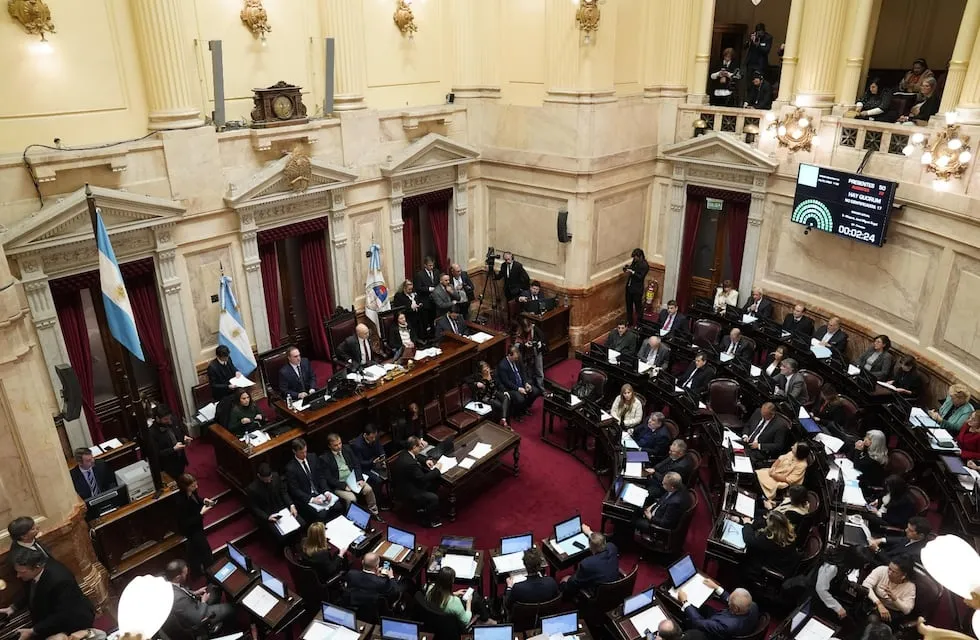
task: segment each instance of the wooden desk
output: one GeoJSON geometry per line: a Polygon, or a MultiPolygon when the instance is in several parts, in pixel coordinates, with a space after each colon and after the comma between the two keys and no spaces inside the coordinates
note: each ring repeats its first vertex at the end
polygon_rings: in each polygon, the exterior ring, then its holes
{"type": "Polygon", "coordinates": [[[545,558],[553,570],[553,574],[576,565],[590,553],[588,546],[576,554],[570,555],[565,554],[559,549],[552,545],[552,539],[542,539],[539,543],[540,547],[545,558]]]}
{"type": "MultiPolygon", "coordinates": [[[[359,633],[359,640],[365,640],[370,637],[371,637],[375,627],[375,625],[361,620],[356,620],[356,626],[359,633]]],[[[304,629],[300,635],[302,639],[314,625],[323,622],[323,618],[322,607],[321,609],[314,618],[304,629]]]]}
{"type": "Polygon", "coordinates": [[[214,576],[231,560],[225,555],[212,564],[207,570],[207,576],[210,582],[219,584],[224,592],[232,602],[239,601],[246,591],[259,580],[260,575],[259,571],[255,569],[250,573],[246,572],[232,562],[231,564],[236,567],[233,572],[226,577],[224,581],[220,581],[214,576]]]}
{"type": "Polygon", "coordinates": [[[517,476],[519,472],[520,444],[521,436],[508,427],[504,427],[485,420],[455,440],[453,455],[458,462],[464,460],[476,445],[481,442],[492,445],[490,452],[480,458],[468,469],[457,466],[440,475],[440,483],[449,489],[449,503],[448,516],[451,521],[456,519],[458,494],[464,487],[494,471],[501,463],[501,459],[507,451],[513,450],[513,475],[517,476]]]}
{"type": "MultiPolygon", "coordinates": [[[[280,633],[295,623],[304,612],[304,601],[299,595],[293,592],[286,585],[286,598],[276,598],[277,602],[270,611],[262,617],[245,606],[241,607],[256,623],[263,636],[280,633]]],[[[264,589],[261,584],[256,583],[242,595],[242,601],[255,589],[264,589]]]]}
{"type": "MultiPolygon", "coordinates": [[[[618,640],[639,640],[644,638],[643,629],[637,629],[631,620],[631,617],[638,614],[634,613],[629,615],[623,615],[623,605],[621,604],[611,611],[607,612],[607,616],[618,640]]],[[[665,618],[672,620],[679,625],[679,621],[665,608],[661,605],[655,594],[654,599],[653,606],[659,607],[665,618]]],[[[655,634],[657,633],[657,628],[649,630],[655,634]]]]}
{"type": "Polygon", "coordinates": [[[495,370],[496,366],[506,356],[508,335],[506,333],[493,330],[489,327],[470,321],[469,320],[466,324],[473,333],[482,332],[492,335],[493,338],[478,345],[477,350],[480,360],[486,361],[490,366],[492,370],[495,370]]]}
{"type": "Polygon", "coordinates": [[[482,597],[484,593],[483,582],[483,575],[486,556],[486,552],[478,550],[462,550],[439,546],[441,547],[433,547],[426,570],[427,581],[434,580],[442,566],[442,556],[447,555],[473,555],[476,560],[476,567],[472,578],[463,578],[457,574],[455,583],[473,587],[482,597]]]}
{"type": "Polygon", "coordinates": [[[521,318],[526,318],[539,326],[545,337],[548,346],[546,351],[543,355],[544,364],[546,368],[564,360],[569,356],[570,340],[569,336],[570,330],[570,307],[558,307],[543,314],[536,314],[524,312],[520,314],[521,318]]]}
{"type": "MultiPolygon", "coordinates": [[[[138,461],[137,446],[133,441],[126,438],[120,438],[122,445],[94,456],[94,460],[105,462],[112,471],[114,472],[138,461]]],[[[77,465],[73,457],[68,460],[69,471],[77,466],[77,465]]]]}
{"type": "MultiPolygon", "coordinates": [[[[424,568],[428,566],[429,548],[419,545],[412,550],[411,554],[404,559],[398,562],[391,562],[391,568],[394,573],[405,577],[414,580],[422,573],[424,568]]],[[[388,540],[382,540],[372,551],[380,556],[380,561],[382,564],[388,559],[383,557],[384,552],[392,545],[388,540]]]]}
{"type": "MultiPolygon", "coordinates": [[[[489,565],[490,583],[490,597],[493,602],[497,603],[501,603],[500,590],[501,585],[506,585],[506,581],[508,577],[514,574],[520,574],[526,572],[522,564],[521,568],[513,572],[498,572],[494,563],[493,558],[501,555],[500,547],[487,551],[487,564],[489,565]]],[[[551,568],[546,559],[540,567],[542,572],[546,572],[551,568]]]]}

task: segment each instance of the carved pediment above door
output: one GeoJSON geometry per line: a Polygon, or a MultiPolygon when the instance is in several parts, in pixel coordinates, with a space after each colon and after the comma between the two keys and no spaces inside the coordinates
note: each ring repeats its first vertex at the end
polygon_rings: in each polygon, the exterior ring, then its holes
{"type": "Polygon", "coordinates": [[[352,184],[359,175],[353,170],[328,163],[295,150],[279,159],[271,162],[249,178],[230,184],[225,201],[229,207],[238,210],[298,197],[314,198],[330,190],[352,184]]]}
{"type": "Polygon", "coordinates": [[[706,134],[660,148],[660,157],[671,162],[685,164],[691,167],[699,165],[707,169],[772,174],[780,164],[766,154],[734,137],[716,132],[710,132],[706,134]]]}
{"type": "Polygon", "coordinates": [[[429,133],[392,156],[381,166],[382,175],[389,177],[405,176],[422,172],[432,171],[472,162],[480,157],[479,151],[475,148],[435,133],[429,133]]]}

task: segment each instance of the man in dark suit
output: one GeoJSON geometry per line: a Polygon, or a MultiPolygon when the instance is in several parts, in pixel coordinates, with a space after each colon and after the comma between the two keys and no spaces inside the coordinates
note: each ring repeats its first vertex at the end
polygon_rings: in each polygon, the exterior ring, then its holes
{"type": "Polygon", "coordinates": [[[373,361],[377,359],[380,355],[374,351],[370,343],[370,331],[364,323],[358,323],[355,328],[355,334],[346,338],[338,345],[336,354],[338,359],[345,362],[349,365],[358,366],[367,366],[373,361]]]}
{"type": "Polygon", "coordinates": [[[874,554],[875,561],[880,564],[886,564],[901,557],[909,557],[915,562],[919,562],[922,549],[928,541],[931,530],[931,526],[928,520],[920,515],[910,519],[905,529],[905,534],[900,536],[892,536],[874,539],[869,542],[869,548],[874,554]]]}
{"type": "Polygon", "coordinates": [[[230,380],[241,375],[232,362],[230,356],[230,349],[225,345],[218,345],[215,351],[216,358],[210,362],[207,368],[207,376],[212,397],[215,402],[228,395],[232,392],[230,380]]]}
{"type": "Polygon", "coordinates": [[[316,390],[316,381],[314,373],[308,359],[301,357],[299,348],[292,346],[287,351],[288,363],[279,369],[278,384],[279,391],[283,398],[290,396],[301,399],[316,390]]]}
{"type": "Polygon", "coordinates": [[[639,337],[637,333],[628,327],[624,320],[620,320],[617,325],[608,335],[605,345],[607,348],[615,350],[624,355],[633,356],[637,355],[639,347],[639,337]]]}
{"type": "Polygon", "coordinates": [[[74,455],[76,467],[71,469],[70,473],[76,493],[85,501],[117,486],[114,472],[103,461],[96,461],[90,449],[82,447],[75,450],[74,455]]]}
{"type": "Polygon", "coordinates": [[[670,350],[668,346],[663,344],[659,336],[654,335],[647,339],[640,348],[638,356],[639,361],[655,367],[662,368],[667,366],[670,354],[670,350]]]}
{"type": "Polygon", "coordinates": [[[667,307],[661,311],[658,317],[658,321],[661,335],[665,335],[670,332],[675,330],[679,330],[683,332],[689,332],[689,328],[687,320],[687,316],[679,311],[676,300],[671,300],[667,303],[667,307]]]}
{"type": "Polygon", "coordinates": [[[509,348],[508,355],[497,365],[496,376],[498,384],[511,396],[511,403],[510,410],[511,416],[519,416],[528,411],[537,397],[541,395],[541,390],[531,384],[531,379],[521,361],[521,352],[519,346],[513,345],[509,348]]]}
{"type": "Polygon", "coordinates": [[[17,603],[0,610],[9,616],[20,610],[29,609],[33,627],[19,630],[20,640],[35,638],[41,639],[61,633],[69,635],[77,631],[91,628],[95,617],[95,610],[91,602],[85,597],[71,572],[64,566],[40,551],[29,549],[20,549],[13,554],[12,561],[17,577],[26,583],[17,603]]]}
{"type": "Polygon", "coordinates": [[[667,457],[670,444],[670,434],[664,422],[665,418],[663,413],[654,411],[650,413],[646,422],[640,424],[629,430],[634,441],[639,448],[648,453],[650,460],[656,463],[667,457]]]}
{"type": "Polygon", "coordinates": [[[426,256],[423,261],[423,268],[416,273],[413,282],[414,290],[422,307],[419,312],[422,330],[425,337],[431,336],[432,324],[436,314],[432,294],[439,285],[440,273],[435,267],[434,261],[431,256],[426,256]]]}
{"type": "Polygon", "coordinates": [[[450,312],[437,319],[435,325],[435,339],[438,340],[448,333],[452,333],[465,336],[469,334],[469,329],[462,318],[455,311],[450,312]]]}
{"type": "Polygon", "coordinates": [[[698,352],[694,359],[682,375],[677,378],[677,385],[683,388],[688,389],[697,394],[701,394],[706,388],[712,376],[712,372],[707,366],[707,355],[703,352],[698,352]]]}
{"type": "Polygon", "coordinates": [[[553,300],[542,295],[540,282],[536,280],[531,282],[529,290],[519,292],[518,301],[522,306],[522,311],[536,314],[551,308],[553,300]]]}
{"type": "Polygon", "coordinates": [[[48,557],[52,557],[50,551],[39,540],[40,532],[39,528],[33,518],[26,516],[15,517],[9,524],[7,528],[9,536],[11,540],[11,548],[15,551],[36,551],[48,557]]]}
{"type": "Polygon", "coordinates": [[[371,486],[363,479],[363,472],[358,459],[349,445],[344,445],[340,436],[334,432],[327,435],[328,451],[321,455],[320,459],[322,472],[328,489],[349,504],[356,501],[360,495],[368,509],[379,521],[384,522],[380,517],[375,494],[371,486]],[[350,486],[352,483],[359,488],[359,492],[355,492],[350,486]]]}
{"type": "Polygon", "coordinates": [[[291,444],[294,457],[287,462],[284,475],[287,491],[292,503],[296,505],[301,515],[308,521],[318,520],[326,522],[343,513],[344,503],[329,492],[320,463],[316,455],[309,455],[306,442],[301,438],[295,438],[291,444]],[[317,506],[310,506],[311,501],[317,506]]]}
{"type": "Polygon", "coordinates": [[[278,474],[273,471],[268,463],[264,462],[257,467],[257,477],[247,486],[246,493],[248,500],[248,505],[253,514],[281,543],[296,535],[302,535],[306,528],[305,522],[299,515],[296,507],[288,493],[285,484],[278,474]],[[288,509],[292,516],[298,520],[300,528],[291,534],[284,536],[276,526],[276,522],[282,517],[277,514],[284,509],[288,509]]]}
{"type": "Polygon", "coordinates": [[[188,564],[180,558],[168,563],[165,569],[165,577],[171,584],[173,591],[173,603],[170,614],[164,625],[164,630],[174,632],[177,637],[183,637],[189,630],[201,628],[216,629],[235,616],[235,605],[228,603],[221,603],[221,588],[211,589],[205,586],[193,591],[186,587],[189,574],[188,564]]]}
{"type": "Polygon", "coordinates": [[[362,433],[350,442],[350,446],[363,472],[368,473],[368,482],[377,490],[381,484],[382,476],[387,474],[385,449],[379,439],[377,427],[372,423],[365,423],[362,429],[362,433]]]}
{"type": "Polygon", "coordinates": [[[391,469],[393,484],[400,498],[408,501],[417,508],[424,510],[427,526],[433,528],[441,526],[438,513],[439,509],[439,497],[434,491],[435,485],[441,474],[441,470],[435,462],[420,455],[426,445],[425,441],[416,436],[410,436],[407,440],[407,449],[398,456],[391,469]]]}
{"type": "Polygon", "coordinates": [[[456,305],[456,311],[462,316],[463,320],[468,320],[470,315],[469,311],[472,304],[476,300],[475,288],[467,273],[463,270],[459,264],[453,263],[450,267],[451,284],[460,298],[456,305]]]}
{"type": "Polygon", "coordinates": [[[557,597],[560,591],[557,583],[554,578],[543,574],[543,570],[547,565],[542,553],[537,547],[532,547],[524,552],[522,560],[527,576],[525,580],[515,583],[509,575],[506,581],[507,585],[504,604],[505,609],[510,611],[514,603],[533,604],[544,603],[557,597]]]}
{"type": "Polygon", "coordinates": [[[841,353],[845,353],[848,338],[847,334],[841,329],[839,317],[833,317],[829,319],[827,324],[818,328],[814,336],[821,345],[835,349],[841,353]]]}
{"type": "Polygon", "coordinates": [[[460,295],[453,286],[450,275],[447,272],[440,275],[439,283],[432,293],[431,297],[435,310],[436,317],[444,315],[450,311],[455,311],[460,295]]]}
{"type": "Polygon", "coordinates": [[[750,458],[754,464],[761,464],[765,461],[776,458],[789,450],[791,444],[789,430],[783,419],[777,419],[775,403],[767,402],[757,409],[743,426],[742,438],[750,458]]]}
{"type": "Polygon", "coordinates": [[[770,301],[763,296],[762,288],[757,287],[753,287],[751,296],[743,308],[744,313],[751,315],[758,318],[770,318],[772,313],[772,305],[770,301]]]}
{"type": "Polygon", "coordinates": [[[722,338],[720,344],[720,353],[727,354],[744,362],[750,363],[754,356],[754,350],[751,344],[741,336],[741,330],[738,328],[732,328],[729,335],[722,338]]]}
{"type": "Polygon", "coordinates": [[[632,326],[636,326],[643,317],[643,296],[645,279],[649,271],[649,265],[641,248],[635,248],[631,253],[631,264],[624,266],[623,271],[628,274],[625,285],[626,321],[632,326]]]}
{"type": "Polygon", "coordinates": [[[782,324],[782,329],[791,333],[808,337],[813,336],[814,326],[812,319],[805,315],[805,306],[801,304],[796,304],[792,313],[786,315],[782,324]]]}
{"type": "Polygon", "coordinates": [[[369,552],[363,557],[361,569],[350,569],[345,576],[347,587],[346,594],[350,607],[362,617],[362,613],[376,612],[379,600],[385,599],[390,603],[394,600],[399,591],[399,586],[390,569],[384,569],[380,567],[380,557],[377,553],[369,552]]]}
{"type": "Polygon", "coordinates": [[[792,397],[799,405],[806,405],[809,401],[808,391],[806,387],[804,376],[798,370],[798,363],[793,358],[784,358],[780,364],[780,373],[774,378],[774,395],[778,397],[792,397]]]}
{"type": "Polygon", "coordinates": [[[590,591],[601,583],[613,582],[619,578],[619,558],[618,549],[614,543],[608,542],[603,534],[592,531],[588,525],[582,524],[582,531],[589,537],[589,550],[591,555],[580,562],[574,574],[563,581],[560,588],[566,598],[574,596],[582,591],[590,591]]]}
{"type": "MultiPolygon", "coordinates": [[[[154,447],[160,471],[169,475],[171,479],[176,480],[184,471],[188,464],[186,453],[186,447],[192,442],[192,438],[186,434],[179,420],[176,420],[169,407],[163,404],[158,404],[153,408],[154,421],[150,429],[150,439],[154,447]]],[[[150,461],[153,465],[153,458],[151,454],[150,461]]]]}
{"type": "Polygon", "coordinates": [[[494,276],[496,280],[504,279],[504,291],[505,297],[508,301],[513,300],[519,297],[521,291],[529,288],[530,284],[530,279],[526,271],[521,263],[515,260],[511,252],[503,252],[503,263],[499,271],[494,276]]]}
{"type": "Polygon", "coordinates": [[[649,494],[645,506],[648,506],[660,498],[665,492],[663,481],[667,474],[673,472],[678,474],[682,480],[690,477],[694,467],[694,461],[692,457],[687,455],[687,445],[684,440],[678,438],[673,441],[669,448],[667,457],[657,463],[652,467],[646,467],[645,472],[648,476],[646,480],[649,494]]]}
{"type": "Polygon", "coordinates": [[[714,640],[729,640],[735,637],[745,635],[753,631],[758,623],[759,615],[758,605],[752,601],[752,596],[747,590],[740,588],[729,594],[711,579],[705,579],[705,585],[715,590],[715,595],[728,604],[728,609],[717,611],[705,605],[700,610],[687,600],[687,595],[683,590],[679,590],[677,595],[690,626],[705,633],[714,640]]]}
{"type": "Polygon", "coordinates": [[[691,505],[690,495],[685,486],[680,475],[676,472],[668,472],[664,477],[662,483],[664,494],[652,504],[645,506],[641,517],[634,520],[634,528],[641,532],[647,532],[656,527],[671,530],[678,526],[682,517],[687,511],[691,505]]]}

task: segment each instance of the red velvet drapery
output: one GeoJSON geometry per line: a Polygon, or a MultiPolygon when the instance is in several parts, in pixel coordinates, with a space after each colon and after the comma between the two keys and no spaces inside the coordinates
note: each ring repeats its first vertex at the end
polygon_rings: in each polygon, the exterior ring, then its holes
{"type": "Polygon", "coordinates": [[[330,361],[330,350],[323,321],[330,318],[333,306],[331,290],[331,281],[325,245],[326,241],[325,232],[315,232],[302,235],[300,239],[300,256],[303,273],[303,280],[308,322],[315,355],[324,360],[330,361]]]}
{"type": "Polygon", "coordinates": [[[279,347],[281,338],[281,321],[279,300],[280,292],[276,247],[274,243],[270,242],[265,244],[259,244],[260,266],[263,284],[265,305],[266,309],[271,346],[272,348],[279,347]]]}
{"type": "Polygon", "coordinates": [[[703,198],[692,197],[688,194],[685,213],[684,230],[681,252],[680,268],[678,274],[676,300],[680,309],[686,309],[688,300],[690,282],[693,265],[694,251],[698,233],[702,203],[704,202],[703,198]]]}
{"type": "Polygon", "coordinates": [[[449,201],[444,200],[428,203],[427,210],[429,225],[432,237],[436,262],[441,271],[448,272],[449,268],[448,255],[448,235],[449,201]]]}
{"type": "Polygon", "coordinates": [[[742,267],[742,260],[747,229],[748,211],[749,203],[742,201],[728,201],[725,214],[728,218],[728,249],[732,274],[731,278],[734,288],[738,289],[740,285],[739,279],[742,267]]]}
{"type": "Polygon", "coordinates": [[[176,416],[182,416],[182,407],[174,380],[170,357],[165,342],[164,331],[157,294],[156,282],[153,272],[125,280],[125,284],[129,295],[139,338],[148,362],[155,367],[162,397],[176,416]]]}
{"type": "Polygon", "coordinates": [[[95,413],[93,371],[88,332],[85,319],[80,289],[53,291],[56,310],[68,353],[70,363],[78,379],[82,398],[82,408],[88,424],[91,438],[94,443],[100,443],[104,441],[101,425],[95,413]]]}
{"type": "MultiPolygon", "coordinates": [[[[414,251],[415,235],[418,231],[416,228],[418,210],[417,206],[413,208],[405,209],[403,204],[402,214],[403,228],[402,232],[403,236],[404,268],[405,278],[411,280],[416,270],[414,251]]],[[[403,283],[398,283],[399,287],[403,283]]]]}

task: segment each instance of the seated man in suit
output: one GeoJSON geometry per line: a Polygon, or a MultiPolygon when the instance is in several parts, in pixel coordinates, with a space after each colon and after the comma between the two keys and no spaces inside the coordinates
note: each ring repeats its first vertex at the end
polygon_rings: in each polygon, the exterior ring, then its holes
{"type": "Polygon", "coordinates": [[[384,522],[380,516],[374,492],[370,484],[365,481],[358,459],[349,445],[345,445],[339,435],[331,432],[327,437],[328,451],[321,455],[320,459],[322,472],[327,486],[330,491],[349,504],[356,501],[359,495],[369,510],[379,522],[384,522]],[[352,485],[358,487],[358,491],[352,490],[352,485]]]}
{"type": "Polygon", "coordinates": [[[544,310],[548,309],[552,303],[551,299],[546,299],[541,293],[541,286],[539,281],[536,280],[531,282],[529,290],[519,292],[518,301],[522,306],[522,311],[533,313],[540,313],[544,310]]]}
{"type": "Polygon", "coordinates": [[[377,428],[373,423],[366,423],[363,427],[361,434],[351,441],[350,446],[356,457],[363,472],[368,473],[368,482],[377,491],[380,487],[382,479],[387,475],[386,462],[386,456],[384,448],[380,441],[377,428]]]}
{"type": "Polygon", "coordinates": [[[809,401],[808,391],[806,387],[804,376],[798,370],[798,364],[795,359],[789,358],[784,358],[780,364],[780,374],[774,378],[774,394],[778,397],[792,397],[799,405],[806,405],[809,401]]]}
{"type": "Polygon", "coordinates": [[[187,563],[181,559],[175,559],[166,564],[165,573],[166,580],[171,583],[173,591],[173,604],[164,628],[175,633],[181,631],[188,636],[191,629],[205,628],[215,630],[235,616],[235,605],[221,602],[221,588],[211,589],[205,586],[193,591],[186,587],[189,571],[187,563]]]}
{"type": "Polygon", "coordinates": [[[207,368],[207,377],[213,400],[217,402],[232,392],[230,381],[234,378],[242,375],[231,361],[229,348],[225,345],[219,345],[215,351],[216,358],[210,362],[207,368]]]}
{"type": "Polygon", "coordinates": [[[782,329],[788,332],[808,337],[813,335],[814,326],[812,319],[805,315],[805,306],[801,304],[796,304],[793,309],[792,313],[786,315],[782,324],[782,329]]]}
{"type": "Polygon", "coordinates": [[[753,602],[751,594],[744,588],[735,589],[730,595],[726,592],[713,580],[705,578],[705,585],[714,589],[714,594],[729,605],[725,610],[717,611],[705,605],[700,609],[694,606],[688,601],[686,592],[678,590],[677,596],[690,626],[694,629],[703,631],[713,640],[726,640],[751,633],[758,624],[759,616],[758,605],[753,602]]]}
{"type": "Polygon", "coordinates": [[[661,368],[666,367],[669,362],[670,350],[668,346],[663,344],[660,336],[655,335],[650,337],[644,342],[640,348],[638,356],[639,361],[654,367],[661,368]]]}
{"type": "Polygon", "coordinates": [[[117,486],[114,472],[103,461],[96,461],[90,449],[83,447],[75,450],[74,455],[76,466],[70,473],[76,493],[85,501],[117,486]]]}
{"type": "Polygon", "coordinates": [[[542,390],[532,385],[531,380],[522,362],[520,346],[512,345],[509,350],[507,356],[498,364],[496,372],[496,380],[505,392],[509,392],[511,399],[510,413],[512,417],[517,417],[529,411],[533,403],[541,394],[542,390]]]}
{"type": "Polygon", "coordinates": [[[16,550],[32,550],[43,554],[48,557],[52,557],[50,551],[39,541],[40,531],[35,521],[30,516],[21,516],[13,519],[8,525],[7,529],[11,542],[12,549],[16,546],[16,550]]]}
{"type": "Polygon", "coordinates": [[[841,353],[845,352],[848,338],[847,334],[841,329],[839,317],[831,317],[825,325],[818,328],[814,336],[821,345],[835,349],[841,353]]]}
{"type": "Polygon", "coordinates": [[[560,591],[557,583],[553,577],[544,574],[544,570],[547,566],[544,556],[538,548],[532,547],[524,552],[522,560],[527,576],[525,580],[515,583],[512,577],[508,576],[504,604],[505,610],[510,611],[515,603],[532,604],[544,603],[557,597],[560,591]]]}
{"type": "Polygon", "coordinates": [[[654,527],[671,530],[678,526],[682,517],[691,505],[690,495],[679,473],[671,471],[663,476],[662,485],[663,493],[658,499],[645,505],[642,515],[634,520],[634,528],[641,532],[648,532],[654,527]]]}
{"type": "Polygon", "coordinates": [[[752,345],[746,340],[742,339],[740,328],[732,328],[728,336],[722,338],[720,344],[720,353],[727,354],[739,359],[744,362],[750,363],[754,356],[754,350],[752,345]]]}
{"type": "Polygon", "coordinates": [[[776,405],[771,402],[767,402],[757,409],[743,426],[742,438],[749,456],[754,464],[764,466],[765,461],[776,458],[786,452],[790,446],[790,432],[782,420],[776,420],[776,405]]]}
{"type": "Polygon", "coordinates": [[[564,579],[561,584],[561,590],[567,599],[581,592],[593,590],[598,584],[612,582],[620,578],[618,549],[614,543],[607,541],[604,534],[592,531],[588,525],[582,524],[582,530],[589,538],[589,550],[591,554],[580,562],[574,574],[564,579]]]}
{"type": "Polygon", "coordinates": [[[675,472],[683,479],[688,478],[692,473],[694,466],[694,460],[687,453],[687,445],[684,440],[677,438],[670,445],[667,457],[657,463],[652,467],[648,467],[643,470],[647,476],[646,481],[649,494],[647,501],[649,505],[662,496],[664,492],[663,481],[668,473],[675,472]]]}
{"type": "Polygon", "coordinates": [[[59,634],[69,635],[77,631],[91,628],[95,617],[95,610],[91,602],[86,598],[71,572],[64,566],[41,551],[30,549],[19,549],[10,557],[16,576],[25,583],[18,601],[0,611],[9,617],[19,610],[29,609],[33,627],[19,630],[21,640],[42,639],[59,634]]]}
{"type": "Polygon", "coordinates": [[[314,373],[308,359],[301,357],[299,348],[292,346],[287,351],[288,363],[281,368],[278,375],[279,381],[278,387],[282,397],[302,398],[316,390],[316,381],[314,373]]]}
{"type": "Polygon", "coordinates": [[[461,269],[460,264],[454,263],[450,267],[451,283],[459,298],[455,309],[460,315],[464,321],[469,319],[470,315],[470,309],[476,298],[475,290],[474,286],[467,273],[461,269]]]}
{"type": "Polygon", "coordinates": [[[287,491],[292,503],[296,505],[301,515],[309,522],[318,520],[326,522],[342,514],[345,509],[345,503],[329,492],[317,455],[310,455],[305,440],[296,437],[291,444],[293,457],[287,462],[284,475],[287,491]]]}
{"type": "Polygon", "coordinates": [[[457,312],[452,311],[437,319],[435,325],[435,339],[440,340],[444,334],[451,333],[463,336],[469,335],[470,331],[463,318],[457,312]]]}
{"type": "Polygon", "coordinates": [[[306,528],[305,521],[301,518],[295,505],[287,492],[286,485],[277,473],[273,472],[267,461],[259,464],[256,477],[248,486],[246,490],[250,510],[257,519],[281,544],[285,544],[289,539],[301,534],[306,528]],[[300,525],[299,529],[287,535],[283,535],[276,526],[276,522],[282,517],[278,514],[284,509],[288,509],[292,516],[296,518],[300,525]]]}
{"type": "Polygon", "coordinates": [[[358,323],[355,328],[355,335],[346,337],[337,347],[337,358],[351,366],[367,366],[381,355],[376,353],[370,343],[370,330],[364,323],[358,323]]]}
{"type": "Polygon", "coordinates": [[[919,562],[922,549],[928,541],[931,530],[931,525],[927,519],[919,515],[910,519],[905,529],[904,535],[872,539],[867,546],[874,555],[874,561],[879,564],[886,564],[904,556],[910,558],[915,562],[919,562]]]}
{"type": "Polygon", "coordinates": [[[633,356],[637,355],[639,347],[639,337],[637,333],[629,328],[624,320],[620,320],[617,325],[608,335],[605,345],[608,348],[619,352],[624,355],[633,356]]]}
{"type": "Polygon", "coordinates": [[[660,412],[650,412],[646,424],[642,423],[633,428],[628,430],[636,443],[643,451],[647,452],[652,462],[659,462],[667,456],[670,443],[670,433],[664,424],[665,416],[660,412]]]}
{"type": "Polygon", "coordinates": [[[431,298],[435,308],[435,312],[438,317],[456,309],[456,305],[459,301],[460,295],[453,286],[451,278],[447,272],[440,276],[439,283],[432,292],[431,298]]]}
{"type": "Polygon", "coordinates": [[[694,359],[682,375],[676,379],[678,386],[690,390],[699,395],[704,392],[712,377],[712,371],[707,366],[707,355],[703,352],[698,352],[694,359]]]}
{"type": "Polygon", "coordinates": [[[671,331],[678,329],[684,332],[689,332],[689,328],[686,315],[680,312],[676,300],[670,300],[667,304],[666,309],[661,310],[658,319],[661,335],[665,335],[671,331]]]}
{"type": "Polygon", "coordinates": [[[395,600],[400,590],[397,580],[390,569],[381,568],[381,557],[376,553],[370,552],[364,555],[361,568],[348,570],[345,577],[347,585],[346,597],[351,608],[361,616],[365,613],[376,612],[379,600],[385,599],[390,603],[395,600]]]}
{"type": "Polygon", "coordinates": [[[441,526],[439,518],[439,498],[435,491],[437,482],[441,473],[440,467],[433,461],[421,454],[426,442],[415,435],[407,438],[407,449],[398,456],[391,470],[393,485],[399,497],[410,502],[415,508],[423,510],[427,527],[434,528],[441,526]]]}
{"type": "Polygon", "coordinates": [[[770,301],[763,296],[763,290],[759,287],[753,287],[751,296],[742,309],[745,313],[758,318],[770,318],[772,313],[772,305],[770,301]]]}

